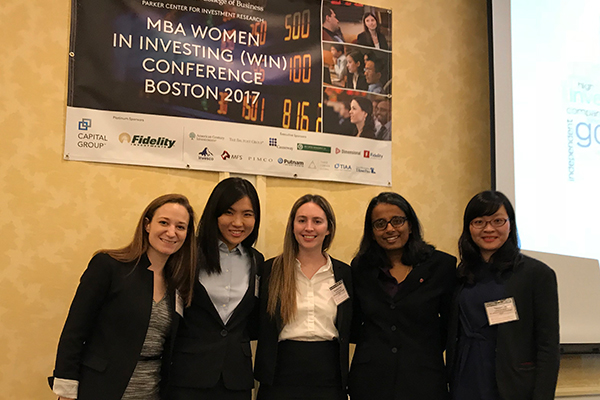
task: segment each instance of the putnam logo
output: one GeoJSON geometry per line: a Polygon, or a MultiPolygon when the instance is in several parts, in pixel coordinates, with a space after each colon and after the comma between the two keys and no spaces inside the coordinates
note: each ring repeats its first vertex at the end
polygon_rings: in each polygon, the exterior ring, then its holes
{"type": "Polygon", "coordinates": [[[156,137],[138,135],[134,135],[131,140],[130,144],[133,146],[143,147],[166,148],[172,148],[176,141],[176,140],[165,138],[167,137],[162,137],[154,138],[156,137]]]}
{"type": "Polygon", "coordinates": [[[279,157],[277,161],[278,163],[286,166],[299,167],[304,167],[304,161],[300,161],[287,159],[279,157]]]}

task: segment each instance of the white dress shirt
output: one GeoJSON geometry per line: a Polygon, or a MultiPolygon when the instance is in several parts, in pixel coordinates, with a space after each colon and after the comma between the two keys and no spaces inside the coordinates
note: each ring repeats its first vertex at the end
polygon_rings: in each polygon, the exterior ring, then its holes
{"type": "Polygon", "coordinates": [[[205,288],[212,302],[225,325],[248,290],[251,270],[251,262],[249,256],[241,244],[240,244],[230,251],[225,243],[219,240],[219,249],[221,272],[220,274],[209,274],[204,271],[200,271],[199,276],[199,281],[205,288]]]}
{"type": "Polygon", "coordinates": [[[339,336],[335,323],[337,312],[337,308],[332,293],[329,288],[335,284],[335,279],[331,259],[327,254],[327,262],[309,280],[302,271],[300,261],[296,261],[297,311],[294,320],[285,326],[279,336],[279,340],[316,341],[331,341],[339,336]]]}

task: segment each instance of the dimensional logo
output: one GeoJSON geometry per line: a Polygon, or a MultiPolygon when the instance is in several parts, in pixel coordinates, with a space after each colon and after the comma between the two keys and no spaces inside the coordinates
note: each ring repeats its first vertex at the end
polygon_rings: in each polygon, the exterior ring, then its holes
{"type": "Polygon", "coordinates": [[[83,118],[82,120],[78,122],[78,129],[81,130],[87,130],[92,127],[92,121],[91,119],[83,118]]]}

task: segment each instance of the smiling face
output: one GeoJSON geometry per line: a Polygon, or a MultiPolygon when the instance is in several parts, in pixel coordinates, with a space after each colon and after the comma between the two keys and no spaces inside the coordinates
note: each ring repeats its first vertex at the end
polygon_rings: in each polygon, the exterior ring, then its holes
{"type": "MultiPolygon", "coordinates": [[[[401,253],[409,238],[411,231],[410,222],[405,222],[401,227],[393,227],[391,223],[388,223],[384,230],[380,230],[372,229],[373,236],[378,245],[382,247],[387,253],[401,253]]],[[[381,219],[385,221],[389,221],[394,217],[398,216],[406,218],[406,214],[398,206],[387,203],[379,203],[373,210],[371,217],[371,223],[381,219]]]]}
{"type": "Polygon", "coordinates": [[[228,247],[231,250],[244,241],[253,231],[255,223],[255,214],[249,197],[246,196],[236,202],[218,218],[219,237],[228,247]]]}
{"type": "Polygon", "coordinates": [[[369,15],[365,18],[364,22],[366,26],[369,30],[375,30],[377,27],[377,21],[373,16],[369,15]]]}
{"type": "Polygon", "coordinates": [[[183,205],[176,203],[167,203],[155,210],[151,221],[146,221],[145,229],[148,234],[149,247],[147,252],[150,260],[166,260],[171,255],[177,252],[182,246],[186,238],[190,216],[187,210],[183,205]]]}
{"type": "Polygon", "coordinates": [[[359,123],[364,122],[367,116],[366,112],[362,110],[359,104],[356,100],[352,100],[351,103],[351,107],[349,112],[350,120],[351,122],[355,124],[359,123]]]}
{"type": "Polygon", "coordinates": [[[365,62],[365,65],[364,72],[367,83],[372,84],[379,82],[381,77],[381,73],[376,71],[374,62],[369,60],[365,62]]]}
{"type": "Polygon", "coordinates": [[[387,124],[388,121],[389,123],[390,117],[390,103],[388,100],[385,100],[381,101],[377,104],[375,116],[380,122],[383,125],[387,124]]]}
{"type": "Polygon", "coordinates": [[[508,219],[508,215],[504,206],[502,205],[497,212],[490,216],[484,216],[476,218],[472,221],[478,220],[482,220],[487,224],[482,228],[476,228],[471,224],[469,225],[471,237],[474,243],[479,247],[482,256],[485,261],[489,261],[491,257],[508,239],[511,228],[510,221],[499,227],[494,227],[488,222],[498,219],[508,219]]]}
{"type": "Polygon", "coordinates": [[[330,234],[326,215],[322,208],[313,202],[308,202],[299,207],[294,218],[293,233],[299,247],[299,251],[322,251],[323,243],[326,236],[330,234]]]}

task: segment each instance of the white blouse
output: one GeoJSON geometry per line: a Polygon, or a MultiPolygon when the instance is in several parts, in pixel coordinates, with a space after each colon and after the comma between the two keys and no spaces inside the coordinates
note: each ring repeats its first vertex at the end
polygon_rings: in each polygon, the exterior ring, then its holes
{"type": "Polygon", "coordinates": [[[308,341],[331,341],[339,336],[335,323],[337,312],[337,308],[332,293],[329,288],[335,284],[335,279],[331,259],[327,254],[327,262],[316,272],[312,278],[308,279],[302,271],[300,262],[296,259],[297,311],[295,319],[284,327],[279,336],[279,341],[287,340],[308,341]]]}

